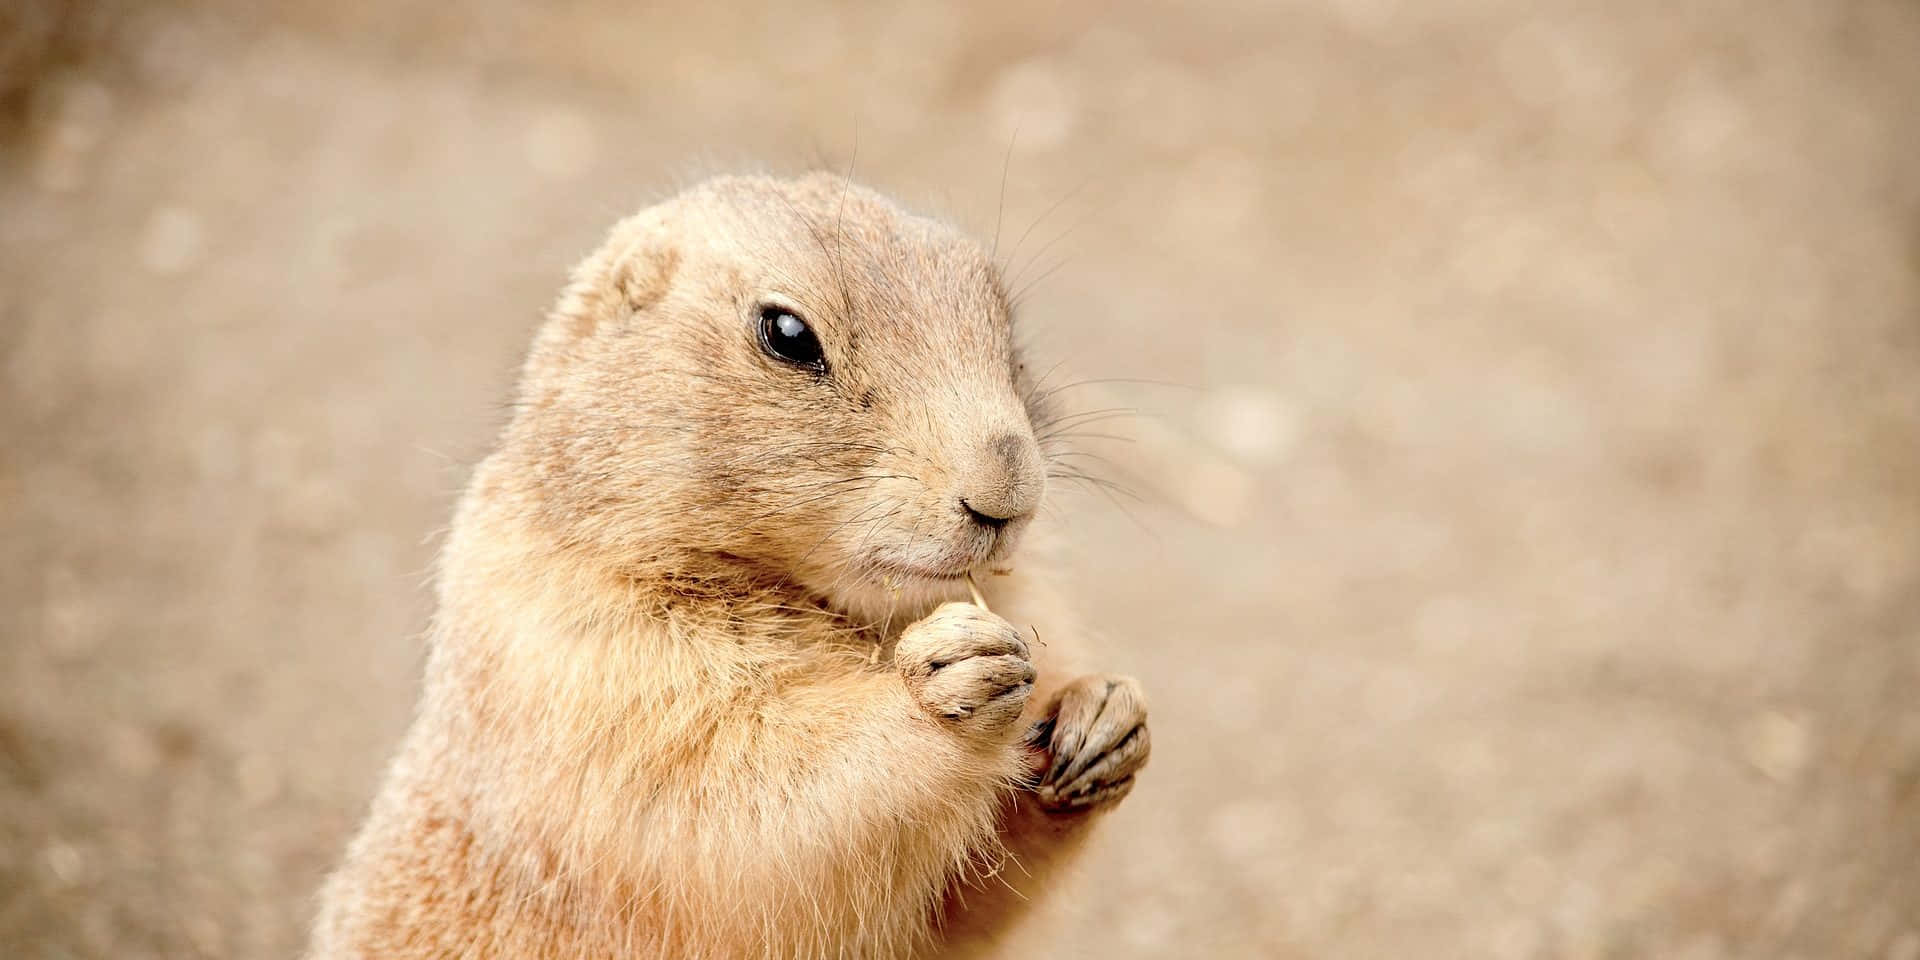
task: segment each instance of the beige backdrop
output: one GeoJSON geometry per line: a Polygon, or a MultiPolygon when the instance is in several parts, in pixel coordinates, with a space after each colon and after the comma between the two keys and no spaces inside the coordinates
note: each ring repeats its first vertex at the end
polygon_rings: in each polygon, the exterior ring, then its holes
{"type": "Polygon", "coordinates": [[[1153,696],[1157,757],[1119,814],[1049,957],[1920,957],[1920,26],[1913,2],[1336,2],[770,5],[764,10],[571,3],[229,3],[0,2],[0,692],[0,953],[12,957],[273,957],[298,950],[315,885],[350,830],[411,707],[429,604],[423,581],[453,494],[499,421],[518,355],[567,266],[618,216],[707,171],[852,163],[857,176],[991,235],[1006,161],[1001,249],[1038,278],[1020,318],[1041,357],[1083,377],[1152,379],[1088,387],[1093,404],[1137,408],[1104,453],[1140,501],[1062,492],[1107,662],[1144,678],[1153,696]]]}

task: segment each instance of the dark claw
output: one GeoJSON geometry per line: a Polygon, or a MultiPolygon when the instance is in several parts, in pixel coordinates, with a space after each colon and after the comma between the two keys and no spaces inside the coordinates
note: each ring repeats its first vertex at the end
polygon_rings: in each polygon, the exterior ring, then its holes
{"type": "Polygon", "coordinates": [[[1031,747],[1044,747],[1051,738],[1055,720],[1054,716],[1048,716],[1034,723],[1029,729],[1024,742],[1031,747]]]}
{"type": "Polygon", "coordinates": [[[1115,782],[1085,789],[1076,793],[1064,795],[1055,794],[1050,788],[1043,788],[1040,792],[1040,800],[1044,806],[1057,812],[1076,812],[1115,802],[1123,798],[1132,788],[1136,779],[1130,775],[1115,782]]]}

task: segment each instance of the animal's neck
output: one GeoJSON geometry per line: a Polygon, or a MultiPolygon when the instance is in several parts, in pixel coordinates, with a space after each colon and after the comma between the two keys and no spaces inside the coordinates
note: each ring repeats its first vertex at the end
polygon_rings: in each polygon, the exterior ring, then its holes
{"type": "Polygon", "coordinates": [[[463,504],[445,554],[421,729],[450,782],[494,785],[470,798],[476,820],[508,835],[530,830],[562,849],[589,849],[571,839],[575,819],[555,795],[615,802],[582,785],[645,782],[662,743],[697,744],[710,733],[713,704],[741,703],[794,681],[861,668],[876,647],[874,639],[832,611],[728,580],[638,577],[480,502],[463,504]]]}
{"type": "MultiPolygon", "coordinates": [[[[694,551],[667,553],[642,561],[570,542],[506,502],[474,493],[462,504],[451,532],[440,573],[436,643],[443,661],[520,659],[520,670],[553,673],[564,659],[611,660],[637,655],[675,662],[696,673],[729,672],[747,666],[747,661],[790,662],[818,652],[837,656],[851,649],[865,654],[938,601],[914,595],[888,597],[888,607],[849,609],[828,604],[785,576],[724,555],[694,551]]],[[[607,663],[600,672],[604,677],[619,664],[607,663]]]]}

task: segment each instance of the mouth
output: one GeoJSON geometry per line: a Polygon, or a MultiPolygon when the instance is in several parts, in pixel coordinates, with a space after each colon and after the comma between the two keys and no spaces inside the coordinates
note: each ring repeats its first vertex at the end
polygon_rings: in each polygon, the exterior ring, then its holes
{"type": "Polygon", "coordinates": [[[939,566],[880,558],[871,560],[872,567],[887,581],[904,580],[917,580],[948,583],[964,580],[971,570],[971,565],[951,566],[939,566]]]}

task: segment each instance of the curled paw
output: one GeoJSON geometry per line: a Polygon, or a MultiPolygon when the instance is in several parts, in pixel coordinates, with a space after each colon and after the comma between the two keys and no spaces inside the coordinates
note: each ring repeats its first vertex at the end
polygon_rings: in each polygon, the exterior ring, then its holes
{"type": "Polygon", "coordinates": [[[923,619],[906,628],[896,645],[895,664],[914,699],[931,715],[983,736],[1007,735],[1024,708],[1035,677],[1027,644],[1012,624],[978,606],[966,603],[945,603],[923,619]]]}
{"type": "Polygon", "coordinates": [[[1058,693],[1054,706],[1032,732],[1033,743],[1046,751],[1046,764],[1034,788],[1041,806],[1053,812],[1077,812],[1115,804],[1131,790],[1136,773],[1146,764],[1151,749],[1145,702],[1139,683],[1130,677],[1096,674],[1078,678],[1058,693]]]}

